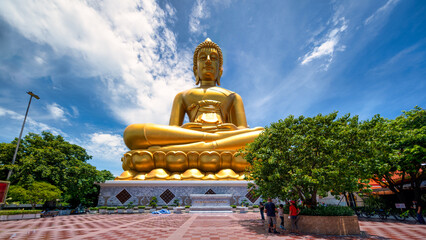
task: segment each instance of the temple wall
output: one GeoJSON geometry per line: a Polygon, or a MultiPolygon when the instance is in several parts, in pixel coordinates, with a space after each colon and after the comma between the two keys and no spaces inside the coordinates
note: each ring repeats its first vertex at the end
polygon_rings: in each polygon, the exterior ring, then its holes
{"type": "Polygon", "coordinates": [[[247,188],[247,181],[188,181],[174,181],[161,180],[157,181],[108,181],[104,183],[100,183],[101,188],[99,197],[98,206],[125,206],[130,204],[131,201],[133,206],[141,205],[148,206],[150,201],[153,196],[157,197],[158,201],[157,205],[172,205],[175,199],[179,199],[180,205],[191,205],[190,194],[232,194],[231,203],[233,205],[241,204],[244,199],[250,204],[259,204],[262,198],[257,198],[252,195],[247,188]]]}

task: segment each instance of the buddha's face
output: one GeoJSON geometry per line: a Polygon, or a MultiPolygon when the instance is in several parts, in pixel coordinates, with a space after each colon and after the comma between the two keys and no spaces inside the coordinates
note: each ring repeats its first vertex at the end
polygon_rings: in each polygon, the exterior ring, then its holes
{"type": "Polygon", "coordinates": [[[217,80],[220,74],[219,63],[219,56],[217,50],[214,48],[201,48],[198,54],[197,61],[197,71],[198,75],[201,80],[213,81],[217,80]]]}

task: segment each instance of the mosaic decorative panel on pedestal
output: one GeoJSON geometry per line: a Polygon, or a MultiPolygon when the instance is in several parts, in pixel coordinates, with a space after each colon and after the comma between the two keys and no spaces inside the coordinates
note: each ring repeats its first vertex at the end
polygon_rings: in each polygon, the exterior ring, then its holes
{"type": "Polygon", "coordinates": [[[98,206],[123,206],[131,204],[132,205],[148,205],[152,197],[157,197],[158,201],[158,205],[172,205],[176,198],[179,200],[180,205],[191,205],[190,194],[232,194],[231,203],[233,205],[238,205],[245,199],[252,204],[257,204],[262,200],[253,196],[247,187],[247,181],[108,181],[100,184],[101,188],[99,197],[98,206]]]}

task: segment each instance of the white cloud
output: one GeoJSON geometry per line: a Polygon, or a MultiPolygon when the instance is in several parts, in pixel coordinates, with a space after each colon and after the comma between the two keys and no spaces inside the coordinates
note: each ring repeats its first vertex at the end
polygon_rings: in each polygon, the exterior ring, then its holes
{"type": "Polygon", "coordinates": [[[67,122],[68,121],[65,115],[69,115],[63,107],[56,103],[52,103],[54,104],[48,104],[46,107],[51,117],[56,120],[59,120],[67,122]]]}
{"type": "MultiPolygon", "coordinates": [[[[43,131],[48,131],[55,135],[62,135],[63,137],[67,137],[68,135],[63,132],[59,129],[40,122],[36,121],[29,117],[28,116],[26,121],[25,128],[24,126],[25,131],[30,132],[39,133],[43,131]]],[[[11,110],[0,107],[0,118],[1,118],[5,119],[2,121],[6,122],[8,119],[19,122],[21,125],[24,119],[24,115],[16,113],[16,112],[11,110]]]]}
{"type": "Polygon", "coordinates": [[[93,156],[95,160],[96,159],[101,162],[113,162],[117,163],[117,166],[120,166],[120,160],[124,153],[128,151],[127,147],[125,146],[121,135],[115,134],[104,133],[100,132],[101,133],[95,133],[88,135],[87,140],[82,143],[83,147],[87,150],[88,154],[93,156]]]}
{"type": "MultiPolygon", "coordinates": [[[[177,49],[175,35],[167,26],[174,17],[175,11],[169,4],[164,11],[154,0],[139,1],[135,0],[79,1],[68,1],[64,0],[52,1],[43,0],[37,1],[12,0],[1,2],[0,16],[26,38],[43,46],[51,46],[56,60],[62,56],[72,59],[73,75],[87,79],[101,79],[100,83],[94,84],[98,87],[87,91],[96,92],[117,119],[126,124],[141,122],[167,123],[173,98],[177,92],[192,87],[194,82],[191,66],[191,50],[185,49],[177,49]]],[[[49,64],[42,64],[47,69],[49,64]]],[[[38,58],[37,63],[43,63],[38,58]]]]}
{"type": "MultiPolygon", "coordinates": [[[[301,65],[305,65],[312,61],[316,59],[324,59],[323,69],[327,70],[328,66],[332,62],[334,55],[335,51],[343,51],[346,46],[339,44],[341,35],[348,27],[347,22],[344,17],[338,18],[337,19],[335,15],[332,22],[333,26],[328,32],[325,37],[317,41],[314,45],[316,45],[312,50],[305,54],[306,55],[302,58],[301,65]]],[[[315,35],[318,35],[317,30],[315,35]]]]}
{"type": "Polygon", "coordinates": [[[79,111],[77,107],[75,106],[71,106],[71,108],[73,112],[72,116],[75,118],[79,117],[79,111]]]}
{"type": "Polygon", "coordinates": [[[364,23],[365,25],[369,24],[376,19],[381,17],[385,15],[391,11],[396,5],[399,1],[400,0],[388,0],[385,5],[384,5],[381,7],[365,20],[364,23]]]}
{"type": "Polygon", "coordinates": [[[206,1],[204,0],[197,0],[194,4],[190,15],[189,26],[189,32],[198,34],[202,33],[204,37],[208,34],[207,33],[203,31],[207,28],[201,24],[201,19],[209,18],[210,14],[210,13],[206,5],[206,1]]]}

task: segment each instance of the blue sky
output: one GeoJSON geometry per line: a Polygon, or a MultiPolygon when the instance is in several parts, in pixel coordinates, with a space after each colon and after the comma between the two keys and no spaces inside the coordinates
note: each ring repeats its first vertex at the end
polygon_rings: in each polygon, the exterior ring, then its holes
{"type": "Polygon", "coordinates": [[[377,114],[392,119],[417,105],[425,108],[426,96],[426,2],[410,0],[310,1],[222,1],[184,0],[180,1],[150,0],[70,1],[66,0],[46,1],[2,0],[0,6],[0,142],[9,142],[18,136],[29,98],[25,91],[33,91],[42,99],[33,101],[24,133],[47,130],[63,136],[69,141],[85,147],[93,159],[88,162],[100,169],[107,169],[117,176],[122,172],[120,158],[127,150],[122,140],[122,134],[127,124],[148,122],[167,124],[175,93],[195,86],[192,70],[192,54],[197,45],[208,37],[221,46],[224,56],[224,72],[221,79],[221,86],[241,94],[244,101],[249,126],[266,126],[291,114],[310,116],[337,111],[341,114],[350,113],[366,120],[377,114]]]}

